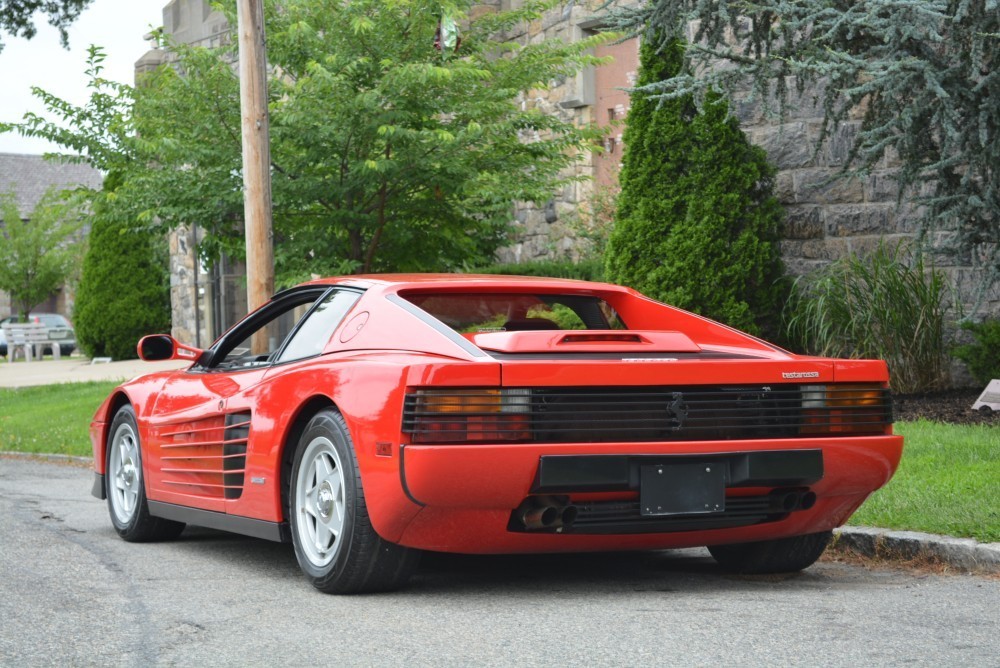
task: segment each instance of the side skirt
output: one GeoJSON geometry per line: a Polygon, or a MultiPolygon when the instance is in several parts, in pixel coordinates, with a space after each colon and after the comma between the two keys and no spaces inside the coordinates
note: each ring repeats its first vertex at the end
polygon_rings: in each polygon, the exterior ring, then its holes
{"type": "Polygon", "coordinates": [[[151,515],[188,524],[210,528],[278,542],[290,542],[291,536],[288,524],[254,519],[160,502],[148,501],[148,507],[151,515]]]}

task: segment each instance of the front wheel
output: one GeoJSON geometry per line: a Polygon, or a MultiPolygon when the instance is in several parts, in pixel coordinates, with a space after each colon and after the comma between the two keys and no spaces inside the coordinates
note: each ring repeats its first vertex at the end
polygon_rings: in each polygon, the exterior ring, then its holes
{"type": "Polygon", "coordinates": [[[143,475],[140,443],[135,415],[131,405],[125,405],[118,410],[112,422],[108,438],[105,483],[107,500],[112,523],[119,536],[128,542],[149,542],[176,538],[185,529],[183,523],[152,516],[149,512],[143,475]]]}
{"type": "Polygon", "coordinates": [[[714,559],[726,570],[743,574],[766,574],[796,572],[811,566],[821,556],[833,536],[831,531],[757,542],[714,546],[708,548],[714,559]]]}
{"type": "Polygon", "coordinates": [[[297,445],[289,487],[289,518],[296,557],[303,572],[315,588],[327,593],[343,594],[393,590],[401,587],[416,568],[420,552],[383,540],[373,529],[368,514],[357,461],[352,442],[342,415],[335,410],[325,409],[310,420],[297,445]]]}

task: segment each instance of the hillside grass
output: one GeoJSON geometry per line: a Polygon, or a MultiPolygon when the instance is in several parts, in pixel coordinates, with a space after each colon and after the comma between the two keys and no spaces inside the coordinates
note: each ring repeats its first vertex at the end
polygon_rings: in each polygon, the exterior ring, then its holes
{"type": "MultiPolygon", "coordinates": [[[[1000,428],[982,425],[965,426],[918,421],[896,424],[896,432],[905,437],[904,453],[898,472],[884,488],[876,492],[850,520],[851,524],[969,537],[984,542],[1000,542],[1000,428]]],[[[91,456],[88,428],[95,410],[115,386],[116,382],[90,382],[15,389],[0,389],[0,451],[91,456]]]]}

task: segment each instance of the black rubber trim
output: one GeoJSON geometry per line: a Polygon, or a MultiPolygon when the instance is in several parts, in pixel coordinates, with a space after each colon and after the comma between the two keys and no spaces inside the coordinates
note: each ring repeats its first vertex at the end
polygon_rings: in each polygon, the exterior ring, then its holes
{"type": "Polygon", "coordinates": [[[641,465],[699,462],[720,462],[726,466],[726,487],[753,487],[802,486],[814,484],[824,475],[822,449],[801,449],[684,455],[541,455],[536,477],[531,489],[531,493],[608,492],[639,489],[639,473],[641,465]]]}
{"type": "Polygon", "coordinates": [[[667,363],[671,361],[690,360],[723,359],[764,359],[763,356],[707,351],[693,353],[687,352],[660,352],[640,353],[636,351],[604,352],[605,353],[556,351],[536,352],[508,353],[490,350],[486,350],[488,354],[499,361],[535,361],[558,360],[602,360],[641,364],[646,363],[667,363]]]}
{"type": "Polygon", "coordinates": [[[405,465],[405,452],[406,446],[402,443],[399,448],[400,456],[400,480],[403,491],[409,500],[421,507],[426,507],[426,504],[420,501],[414,497],[409,488],[406,480],[405,465]]]}
{"type": "Polygon", "coordinates": [[[98,499],[105,500],[107,499],[104,481],[106,477],[102,474],[94,472],[94,479],[92,485],[91,494],[98,499]]]}
{"type": "Polygon", "coordinates": [[[277,542],[289,542],[291,534],[287,523],[279,523],[237,516],[161,502],[149,501],[148,506],[151,515],[188,524],[226,531],[277,542]]]}
{"type": "Polygon", "coordinates": [[[396,294],[388,294],[386,299],[410,313],[425,323],[457,345],[464,351],[473,356],[478,358],[491,357],[487,353],[473,344],[444,323],[406,299],[396,294]]]}

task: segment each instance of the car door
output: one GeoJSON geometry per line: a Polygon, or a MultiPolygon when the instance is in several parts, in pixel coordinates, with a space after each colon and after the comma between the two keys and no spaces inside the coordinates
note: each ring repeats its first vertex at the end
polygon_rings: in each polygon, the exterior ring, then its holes
{"type": "Polygon", "coordinates": [[[247,447],[252,439],[251,429],[254,407],[250,396],[273,364],[277,363],[286,343],[331,290],[330,286],[315,286],[281,293],[265,306],[251,314],[223,336],[190,370],[170,376],[148,412],[144,437],[144,463],[148,499],[225,513],[228,501],[240,498],[243,488],[247,447]]]}

